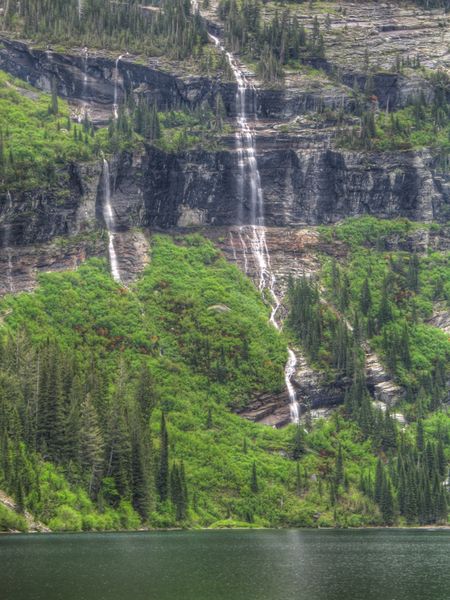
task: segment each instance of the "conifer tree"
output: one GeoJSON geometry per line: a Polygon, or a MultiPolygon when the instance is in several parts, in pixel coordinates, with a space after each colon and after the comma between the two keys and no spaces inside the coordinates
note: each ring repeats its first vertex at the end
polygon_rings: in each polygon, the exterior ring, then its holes
{"type": "Polygon", "coordinates": [[[163,412],[161,415],[160,438],[160,446],[159,467],[157,479],[157,488],[160,500],[163,502],[167,500],[169,493],[169,446],[165,415],[163,412]]]}

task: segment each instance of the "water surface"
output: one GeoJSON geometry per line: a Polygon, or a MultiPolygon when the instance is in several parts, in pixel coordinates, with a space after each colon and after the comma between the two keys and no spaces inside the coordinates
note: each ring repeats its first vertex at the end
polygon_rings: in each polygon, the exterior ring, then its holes
{"type": "Polygon", "coordinates": [[[394,530],[327,531],[283,530],[279,531],[228,531],[29,535],[0,536],[0,600],[450,600],[450,531],[394,530]]]}

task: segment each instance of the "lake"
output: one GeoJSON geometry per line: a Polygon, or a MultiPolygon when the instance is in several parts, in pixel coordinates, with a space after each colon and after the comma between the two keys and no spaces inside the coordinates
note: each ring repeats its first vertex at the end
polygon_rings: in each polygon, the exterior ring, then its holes
{"type": "Polygon", "coordinates": [[[410,530],[281,530],[239,531],[112,533],[9,535],[0,536],[0,600],[450,600],[450,531],[410,530]]]}

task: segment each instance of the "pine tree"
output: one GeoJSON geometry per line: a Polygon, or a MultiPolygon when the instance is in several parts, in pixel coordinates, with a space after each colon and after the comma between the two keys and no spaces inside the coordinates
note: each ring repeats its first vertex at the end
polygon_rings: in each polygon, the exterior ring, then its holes
{"type": "Polygon", "coordinates": [[[95,497],[99,487],[103,469],[104,455],[104,442],[97,415],[95,408],[92,403],[90,395],[87,395],[81,405],[81,413],[79,439],[79,462],[84,473],[86,473],[88,478],[88,491],[91,496],[95,497]]]}
{"type": "Polygon", "coordinates": [[[148,425],[152,412],[157,402],[157,395],[153,378],[151,373],[147,365],[143,363],[141,368],[136,391],[136,400],[141,412],[143,418],[146,425],[148,425]]]}
{"type": "Polygon", "coordinates": [[[386,476],[383,481],[382,491],[381,495],[380,508],[382,515],[384,523],[389,525],[393,524],[395,515],[394,508],[394,499],[393,497],[392,488],[389,480],[386,476]]]}
{"type": "Polygon", "coordinates": [[[293,444],[293,451],[292,455],[294,460],[298,460],[302,456],[305,451],[305,446],[304,433],[302,428],[299,423],[296,427],[293,444]]]}
{"type": "Polygon", "coordinates": [[[417,423],[416,436],[416,446],[419,452],[422,452],[424,449],[424,432],[423,423],[422,419],[419,419],[417,423]]]}
{"type": "Polygon", "coordinates": [[[163,412],[161,416],[160,437],[160,448],[159,467],[157,479],[157,488],[160,500],[163,502],[167,500],[169,493],[169,450],[168,435],[166,425],[166,420],[163,412]]]}

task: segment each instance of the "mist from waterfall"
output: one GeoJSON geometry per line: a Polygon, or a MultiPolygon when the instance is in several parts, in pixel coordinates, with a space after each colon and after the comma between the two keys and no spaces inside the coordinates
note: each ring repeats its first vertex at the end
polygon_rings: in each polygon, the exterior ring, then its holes
{"type": "MultiPolygon", "coordinates": [[[[218,38],[209,33],[210,38],[221,52],[225,54],[237,84],[236,103],[237,118],[236,143],[239,171],[238,188],[239,200],[238,213],[239,235],[244,256],[245,271],[247,272],[247,248],[248,245],[259,274],[259,288],[261,292],[268,291],[270,296],[269,300],[271,307],[270,321],[277,330],[281,330],[281,323],[276,319],[281,303],[276,291],[276,278],[272,270],[266,236],[263,194],[256,156],[255,136],[249,124],[247,116],[247,105],[249,98],[253,107],[253,117],[256,118],[256,110],[254,105],[255,95],[255,89],[253,85],[246,77],[244,72],[232,54],[225,49],[218,38]],[[249,198],[249,212],[248,223],[244,223],[244,201],[249,198]]],[[[285,380],[290,402],[291,419],[294,423],[299,423],[299,407],[292,379],[295,373],[296,357],[292,349],[288,348],[288,361],[285,368],[285,380]]]]}
{"type": "Polygon", "coordinates": [[[107,160],[103,158],[103,171],[102,175],[103,185],[103,216],[107,228],[109,241],[108,246],[108,251],[111,270],[111,273],[116,282],[120,282],[121,280],[119,265],[114,245],[115,233],[115,220],[111,202],[111,196],[110,175],[109,164],[107,160]]]}

